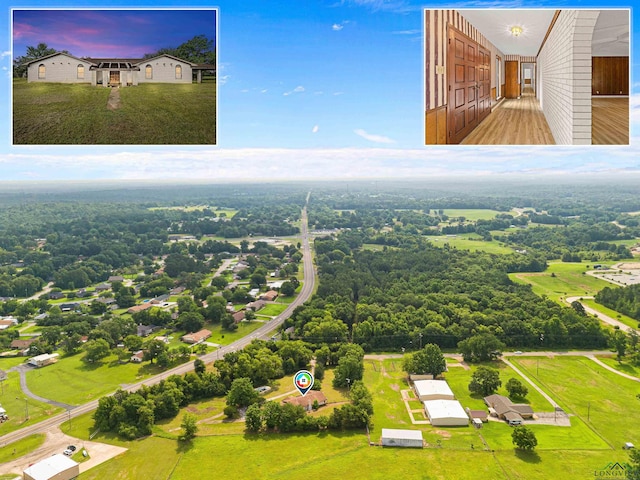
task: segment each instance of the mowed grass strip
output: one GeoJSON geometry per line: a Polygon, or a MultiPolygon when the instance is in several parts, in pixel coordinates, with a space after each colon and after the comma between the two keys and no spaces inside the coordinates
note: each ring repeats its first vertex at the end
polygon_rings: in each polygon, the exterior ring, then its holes
{"type": "Polygon", "coordinates": [[[28,83],[23,79],[15,79],[13,86],[13,144],[216,144],[216,83],[190,84],[143,84],[119,89],[121,105],[117,110],[110,110],[105,106],[112,88],[94,87],[88,84],[28,83]]]}
{"type": "Polygon", "coordinates": [[[640,443],[640,431],[633,419],[640,418],[640,401],[636,396],[638,392],[638,383],[606,370],[587,357],[556,357],[552,359],[546,357],[528,358],[524,357],[511,360],[528,375],[537,382],[570,414],[575,415],[600,435],[614,448],[620,448],[625,442],[640,443]]]}
{"type": "Polygon", "coordinates": [[[582,300],[582,303],[587,306],[592,308],[597,311],[614,319],[618,320],[628,326],[635,329],[640,328],[640,321],[634,319],[628,316],[611,309],[599,303],[592,299],[582,300]]]}
{"type": "Polygon", "coordinates": [[[20,457],[37,449],[45,442],[45,434],[34,434],[4,446],[0,451],[0,464],[5,463],[20,457]]]}

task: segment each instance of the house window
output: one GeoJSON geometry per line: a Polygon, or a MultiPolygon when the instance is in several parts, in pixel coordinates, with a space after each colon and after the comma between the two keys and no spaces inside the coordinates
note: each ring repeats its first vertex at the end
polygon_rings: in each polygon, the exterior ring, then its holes
{"type": "Polygon", "coordinates": [[[84,79],[84,65],[80,64],[78,64],[77,69],[77,78],[80,79],[84,79]]]}
{"type": "Polygon", "coordinates": [[[177,79],[181,79],[182,77],[182,70],[181,65],[176,65],[175,70],[175,78],[177,79]]]}
{"type": "Polygon", "coordinates": [[[153,71],[153,69],[151,65],[146,65],[145,70],[145,78],[148,79],[152,79],[153,71]]]}
{"type": "Polygon", "coordinates": [[[40,64],[38,67],[38,77],[39,79],[43,79],[46,78],[46,68],[44,64],[40,64]]]}

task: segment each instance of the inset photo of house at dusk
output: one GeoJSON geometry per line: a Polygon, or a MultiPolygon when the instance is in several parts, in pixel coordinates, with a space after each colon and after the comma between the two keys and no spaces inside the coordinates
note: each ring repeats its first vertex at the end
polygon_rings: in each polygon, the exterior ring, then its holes
{"type": "Polygon", "coordinates": [[[629,145],[629,99],[630,11],[626,9],[562,9],[479,9],[475,10],[425,10],[425,144],[506,145],[629,145]]]}
{"type": "Polygon", "coordinates": [[[214,9],[76,10],[16,10],[12,10],[13,97],[13,144],[71,145],[104,144],[127,145],[215,145],[217,121],[217,33],[218,11],[214,9]]]}

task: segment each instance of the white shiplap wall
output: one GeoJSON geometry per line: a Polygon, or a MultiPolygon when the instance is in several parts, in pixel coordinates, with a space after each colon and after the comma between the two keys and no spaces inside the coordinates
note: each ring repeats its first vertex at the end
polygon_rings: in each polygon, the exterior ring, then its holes
{"type": "Polygon", "coordinates": [[[591,38],[599,12],[598,10],[562,10],[538,57],[539,78],[542,109],[557,144],[578,145],[591,144],[591,38]]]}

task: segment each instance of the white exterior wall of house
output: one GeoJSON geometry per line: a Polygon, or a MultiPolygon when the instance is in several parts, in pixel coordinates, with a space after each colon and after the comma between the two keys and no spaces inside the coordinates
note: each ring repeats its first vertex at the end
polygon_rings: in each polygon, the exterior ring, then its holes
{"type": "Polygon", "coordinates": [[[59,54],[54,56],[29,64],[28,69],[28,82],[45,82],[68,83],[92,83],[92,72],[88,69],[92,64],[88,62],[74,58],[65,54],[59,54]],[[78,65],[84,65],[84,78],[78,78],[78,65]],[[39,66],[44,64],[45,70],[44,78],[39,78],[39,66]]]}
{"type": "Polygon", "coordinates": [[[591,46],[593,31],[599,14],[599,10],[562,10],[537,59],[538,71],[537,81],[538,85],[537,91],[542,109],[557,144],[591,145],[591,46]]]}
{"type": "Polygon", "coordinates": [[[192,83],[192,69],[190,64],[165,56],[160,56],[137,64],[140,68],[138,75],[138,83],[184,83],[188,84],[192,83]],[[151,64],[152,70],[152,74],[150,79],[146,78],[146,66],[151,64]],[[176,78],[176,67],[178,64],[181,68],[181,78],[176,78]]]}

